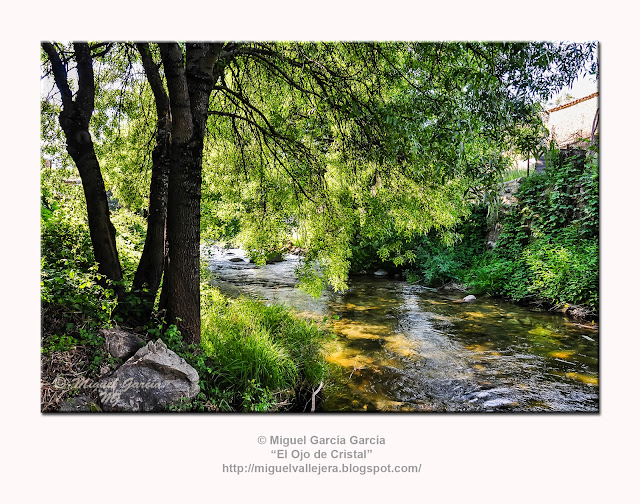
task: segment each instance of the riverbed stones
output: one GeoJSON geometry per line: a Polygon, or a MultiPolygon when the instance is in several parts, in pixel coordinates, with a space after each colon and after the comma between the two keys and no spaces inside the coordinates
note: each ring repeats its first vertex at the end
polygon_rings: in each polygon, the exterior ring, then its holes
{"type": "Polygon", "coordinates": [[[173,351],[169,350],[162,340],[152,341],[140,349],[111,376],[99,381],[99,395],[103,411],[152,412],[150,411],[164,411],[171,405],[179,402],[181,398],[194,398],[199,392],[199,376],[195,369],[173,351]]]}
{"type": "Polygon", "coordinates": [[[464,302],[472,302],[476,300],[477,298],[473,295],[467,295],[469,296],[465,296],[463,299],[464,302]]]}
{"type": "Polygon", "coordinates": [[[228,259],[231,262],[245,262],[245,260],[239,257],[235,257],[235,256],[228,259]]]}
{"type": "Polygon", "coordinates": [[[516,402],[508,398],[496,398],[484,402],[483,405],[486,408],[509,408],[517,405],[516,402]]]}
{"type": "Polygon", "coordinates": [[[388,272],[386,270],[380,269],[372,273],[376,276],[388,276],[388,272]]]}
{"type": "Polygon", "coordinates": [[[99,334],[105,338],[105,346],[108,353],[114,357],[122,359],[128,359],[133,355],[141,348],[145,345],[144,340],[139,336],[133,333],[117,328],[111,329],[100,329],[99,334]]]}
{"type": "Polygon", "coordinates": [[[452,281],[451,281],[441,287],[440,289],[447,291],[454,291],[465,292],[466,290],[465,286],[452,281]]]}

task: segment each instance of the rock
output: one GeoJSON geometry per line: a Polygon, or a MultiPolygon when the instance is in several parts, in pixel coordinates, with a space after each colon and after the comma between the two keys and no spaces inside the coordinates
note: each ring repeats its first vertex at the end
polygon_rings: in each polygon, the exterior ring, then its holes
{"type": "Polygon", "coordinates": [[[117,358],[127,359],[137,352],[141,348],[145,345],[144,340],[137,335],[117,328],[112,329],[102,329],[98,332],[105,338],[105,346],[110,355],[117,358]]]}
{"type": "Polygon", "coordinates": [[[94,402],[89,399],[86,395],[81,395],[72,398],[68,400],[63,404],[59,410],[61,412],[94,412],[101,411],[98,405],[94,402]]]}
{"type": "Polygon", "coordinates": [[[373,273],[375,276],[387,276],[388,274],[388,272],[382,269],[378,270],[373,273]]]}
{"type": "Polygon", "coordinates": [[[476,300],[477,298],[473,295],[467,295],[469,296],[465,296],[462,301],[467,302],[472,302],[476,300]]]}
{"type": "Polygon", "coordinates": [[[492,399],[483,403],[483,406],[489,408],[496,408],[516,406],[517,403],[507,398],[495,398],[497,399],[492,399]]]}
{"type": "MultiPolygon", "coordinates": [[[[270,252],[266,254],[265,259],[265,264],[272,264],[280,262],[283,262],[284,260],[283,256],[281,252],[270,252]]],[[[254,259],[250,260],[251,263],[255,263],[254,259]]]]}
{"type": "Polygon", "coordinates": [[[282,253],[276,252],[278,253],[271,253],[267,254],[266,260],[266,264],[271,264],[279,262],[283,262],[284,260],[282,253]]]}
{"type": "Polygon", "coordinates": [[[446,284],[441,287],[442,290],[451,291],[458,291],[462,292],[466,291],[466,289],[463,285],[456,283],[452,281],[446,284]]]}
{"type": "Polygon", "coordinates": [[[239,257],[232,257],[228,259],[231,262],[245,262],[245,260],[239,257]]]}
{"type": "Polygon", "coordinates": [[[496,241],[489,240],[486,244],[487,248],[492,250],[494,249],[496,245],[496,241]]]}
{"type": "Polygon", "coordinates": [[[199,376],[195,369],[173,351],[169,350],[162,340],[158,338],[157,342],[150,342],[144,347],[139,350],[110,377],[102,379],[98,384],[100,400],[104,411],[126,411],[137,412],[162,411],[183,398],[194,398],[199,392],[199,376]]]}

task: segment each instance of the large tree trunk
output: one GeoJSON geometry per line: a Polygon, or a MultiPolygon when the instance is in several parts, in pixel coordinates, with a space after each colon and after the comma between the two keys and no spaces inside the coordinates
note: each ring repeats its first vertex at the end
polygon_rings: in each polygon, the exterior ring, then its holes
{"type": "MultiPolygon", "coordinates": [[[[43,42],[42,46],[51,61],[56,84],[61,94],[63,105],[59,120],[67,141],[67,150],[77,166],[81,178],[87,206],[88,221],[95,259],[98,263],[98,272],[107,279],[116,282],[122,281],[122,273],[116,246],[115,229],[110,220],[108,202],[105,187],[89,130],[89,122],[94,109],[95,88],[91,52],[87,43],[73,43],[77,60],[78,88],[75,100],[69,87],[66,70],[53,44],[43,42]]],[[[115,284],[114,289],[120,298],[123,293],[122,284],[115,284]]]]}
{"type": "Polygon", "coordinates": [[[133,282],[131,293],[140,298],[142,309],[139,315],[140,321],[148,319],[152,312],[155,300],[162,278],[167,250],[166,241],[166,226],[171,146],[171,120],[170,103],[157,67],[153,60],[147,43],[137,43],[137,47],[141,57],[144,69],[155,99],[157,117],[156,130],[156,141],[152,155],[152,170],[149,199],[149,209],[147,223],[147,232],[143,252],[133,282]]]}
{"type": "Polygon", "coordinates": [[[186,342],[195,343],[200,341],[200,196],[201,173],[198,168],[201,164],[201,157],[189,146],[174,147],[170,175],[168,212],[167,217],[167,236],[169,244],[169,257],[163,290],[165,297],[168,323],[177,323],[186,342]]]}
{"type": "Polygon", "coordinates": [[[161,50],[171,105],[173,128],[167,219],[167,235],[169,247],[169,258],[162,295],[166,295],[167,317],[169,323],[176,323],[181,330],[184,340],[190,343],[200,342],[200,209],[203,144],[208,114],[209,99],[214,83],[214,66],[221,48],[220,44],[187,44],[185,69],[181,48],[176,44],[161,44],[161,50]]]}

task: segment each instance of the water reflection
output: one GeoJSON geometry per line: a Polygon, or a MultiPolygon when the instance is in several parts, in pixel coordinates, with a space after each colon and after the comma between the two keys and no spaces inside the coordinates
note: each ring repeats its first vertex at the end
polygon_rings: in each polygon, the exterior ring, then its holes
{"type": "Polygon", "coordinates": [[[349,283],[349,291],[342,293],[326,293],[316,300],[297,289],[294,271],[299,258],[287,255],[285,261],[259,268],[249,262],[240,250],[211,250],[210,264],[216,278],[212,283],[229,295],[243,294],[292,305],[305,316],[320,319],[328,317],[338,338],[327,342],[326,349],[327,360],[340,368],[339,381],[329,388],[321,409],[331,411],[598,411],[598,327],[573,322],[560,315],[533,311],[493,299],[480,299],[473,303],[457,303],[461,295],[437,293],[423,287],[384,277],[353,277],[349,283]]]}

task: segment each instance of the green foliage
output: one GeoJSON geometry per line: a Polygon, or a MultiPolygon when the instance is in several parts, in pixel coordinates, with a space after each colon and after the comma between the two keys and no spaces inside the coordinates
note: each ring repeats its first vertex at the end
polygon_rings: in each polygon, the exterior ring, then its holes
{"type": "MultiPolygon", "coordinates": [[[[518,168],[516,169],[510,169],[505,171],[502,175],[502,182],[505,182],[519,178],[527,176],[527,168],[518,168]]],[[[533,166],[530,170],[530,174],[533,170],[533,166]]]]}
{"type": "MultiPolygon", "coordinates": [[[[212,100],[209,127],[212,135],[207,138],[203,162],[203,228],[217,239],[232,234],[238,244],[260,255],[288,239],[297,238],[307,254],[298,275],[304,288],[317,295],[327,285],[336,290],[345,289],[348,272],[384,266],[404,267],[417,261],[412,242],[433,230],[441,235],[467,215],[464,200],[470,189],[486,190],[495,184],[508,163],[504,153],[515,145],[528,152],[536,151],[544,134],[535,98],[556,91],[582,71],[585,64],[594,61],[595,44],[509,43],[303,43],[247,44],[246,52],[259,51],[262,59],[242,58],[228,68],[221,88],[212,100]]],[[[451,276],[456,268],[442,251],[442,275],[451,276]]]]}
{"type": "MultiPolygon", "coordinates": [[[[116,304],[112,288],[104,288],[104,280],[98,272],[98,267],[93,256],[93,249],[85,214],[86,210],[82,209],[83,195],[77,192],[78,186],[71,190],[58,178],[45,180],[43,175],[41,213],[41,297],[43,302],[61,305],[75,311],[80,311],[97,320],[109,321],[116,304]]],[[[111,215],[113,223],[117,231],[117,243],[124,276],[124,282],[130,284],[138,264],[145,238],[146,224],[142,217],[122,207],[111,215]]]]}
{"type": "Polygon", "coordinates": [[[146,234],[146,221],[142,216],[126,208],[121,208],[111,214],[111,219],[112,223],[116,229],[116,243],[125,283],[130,285],[137,269],[144,245],[146,234]]]}
{"type": "Polygon", "coordinates": [[[416,237],[402,239],[391,230],[387,242],[374,238],[368,240],[360,237],[352,246],[353,254],[352,271],[370,271],[381,268],[391,272],[402,269],[406,278],[411,282],[421,282],[429,286],[439,287],[450,281],[460,281],[463,273],[484,251],[484,235],[486,224],[486,208],[481,205],[473,205],[467,209],[468,214],[465,220],[453,228],[434,229],[416,237]],[[384,262],[381,258],[388,258],[389,243],[395,250],[395,258],[400,257],[405,260],[384,262]]]}
{"type": "Polygon", "coordinates": [[[53,210],[43,209],[41,221],[41,242],[42,246],[41,265],[41,298],[43,303],[65,306],[69,310],[82,313],[97,320],[108,321],[115,306],[115,301],[112,289],[104,289],[100,284],[101,277],[98,273],[98,267],[94,262],[88,228],[84,222],[66,213],[52,204],[53,210]]]}
{"type": "Polygon", "coordinates": [[[599,270],[598,167],[596,154],[565,159],[556,151],[551,151],[547,157],[550,162],[546,171],[523,180],[516,195],[518,203],[506,211],[502,218],[502,230],[494,250],[487,253],[465,273],[465,280],[476,294],[486,293],[508,297],[515,300],[537,299],[553,304],[581,304],[598,309],[599,270]]]}
{"type": "Polygon", "coordinates": [[[200,347],[186,348],[175,326],[170,326],[161,334],[167,345],[186,359],[199,373],[202,396],[188,405],[184,404],[178,409],[185,410],[203,409],[207,404],[221,410],[263,411],[275,410],[278,400],[295,397],[296,393],[310,389],[318,384],[325,376],[325,366],[320,347],[324,334],[315,324],[296,319],[289,309],[281,305],[267,305],[247,298],[227,299],[216,289],[202,285],[203,330],[200,347]]]}
{"type": "Polygon", "coordinates": [[[598,303],[598,243],[581,240],[578,241],[569,236],[552,241],[548,238],[535,240],[524,252],[524,259],[531,272],[532,278],[531,292],[537,297],[555,303],[571,303],[597,307],[598,303]]]}
{"type": "Polygon", "coordinates": [[[485,207],[475,204],[469,217],[450,232],[444,236],[433,233],[424,236],[415,242],[416,252],[416,262],[407,273],[407,277],[414,281],[419,280],[428,286],[439,287],[451,281],[462,282],[464,271],[480,257],[485,249],[485,243],[484,236],[486,227],[487,213],[485,207]]]}
{"type": "Polygon", "coordinates": [[[208,298],[209,304],[204,306],[202,347],[206,354],[215,362],[217,379],[228,389],[236,389],[241,396],[260,399],[262,393],[291,391],[297,388],[315,386],[322,378],[324,371],[319,352],[322,333],[315,325],[301,321],[293,317],[289,309],[279,305],[268,306],[256,301],[246,299],[226,300],[214,291],[208,298]]]}
{"type": "MultiPolygon", "coordinates": [[[[357,241],[375,249],[376,260],[401,268],[416,261],[415,253],[407,243],[432,230],[442,232],[465,216],[464,196],[471,188],[492,186],[506,165],[505,150],[514,144],[528,152],[539,143],[542,132],[536,101],[570,83],[579,73],[597,73],[596,43],[517,43],[420,43],[230,42],[217,66],[222,73],[212,93],[203,157],[202,228],[205,239],[233,239],[259,257],[297,235],[307,254],[301,272],[302,285],[315,294],[328,285],[337,290],[344,289],[352,261],[363,262],[371,253],[350,250],[357,241]]],[[[107,189],[128,211],[146,211],[155,127],[154,98],[140,65],[140,57],[131,43],[117,43],[102,51],[103,45],[94,46],[95,104],[90,129],[107,189]]],[[[53,91],[41,99],[43,152],[59,165],[68,163],[56,118],[60,106],[53,91]]],[[[56,44],[71,61],[75,59],[72,44],[56,44]]],[[[160,61],[157,44],[149,45],[156,61],[160,61]]],[[[51,71],[46,56],[42,57],[43,72],[51,71]]],[[[124,253],[124,262],[135,256],[124,253]]]]}
{"type": "MultiPolygon", "coordinates": [[[[508,163],[504,153],[514,145],[527,153],[536,148],[542,133],[535,102],[566,85],[591,62],[596,75],[595,44],[507,43],[231,43],[218,63],[224,68],[211,99],[203,157],[202,228],[205,239],[234,239],[259,260],[291,238],[307,252],[298,274],[305,288],[318,295],[326,285],[344,290],[349,269],[368,269],[380,264],[407,269],[408,277],[437,285],[450,279],[465,280],[464,270],[474,264],[468,277],[475,287],[519,299],[536,295],[551,300],[577,299],[597,304],[597,272],[598,192],[597,165],[558,162],[543,179],[525,180],[518,207],[506,217],[505,230],[495,251],[481,256],[478,236],[484,232],[477,215],[455,228],[470,212],[465,198],[495,185],[508,163]]],[[[159,323],[148,332],[162,337],[200,372],[202,395],[177,409],[273,409],[278,399],[316,385],[325,374],[319,349],[323,334],[315,325],[296,320],[286,309],[246,300],[227,300],[214,291],[204,290],[202,346],[186,348],[176,328],[159,323]]],[[[42,307],[62,310],[56,321],[62,325],[42,339],[45,352],[70,352],[81,345],[90,349],[93,370],[105,361],[95,328],[110,324],[115,303],[111,289],[102,287],[91,249],[83,190],[66,150],[58,121],[60,101],[53,91],[43,90],[41,102],[42,207],[42,307]]],[[[155,126],[154,100],[132,45],[120,42],[94,60],[95,108],[89,127],[107,189],[121,207],[112,214],[125,284],[130,283],[142,250],[155,126]]],[[[71,44],[57,44],[68,63],[72,68],[75,56],[71,44]]],[[[43,73],[50,73],[50,64],[43,58],[43,73]]],[[[78,88],[71,75],[71,92],[78,88]]]]}
{"type": "Polygon", "coordinates": [[[73,349],[79,342],[74,338],[65,334],[61,335],[54,335],[50,338],[49,338],[47,346],[41,348],[41,352],[44,354],[55,352],[61,352],[73,349]]]}

